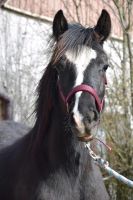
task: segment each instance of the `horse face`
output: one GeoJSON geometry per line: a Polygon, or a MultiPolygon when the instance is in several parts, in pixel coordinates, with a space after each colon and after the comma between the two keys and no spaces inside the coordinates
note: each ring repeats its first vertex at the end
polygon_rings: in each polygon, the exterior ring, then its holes
{"type": "MultiPolygon", "coordinates": [[[[67,96],[71,90],[77,86],[84,84],[91,87],[91,89],[95,91],[100,101],[102,101],[104,97],[105,90],[106,72],[108,65],[108,60],[107,56],[104,51],[102,45],[107,38],[110,32],[111,26],[110,16],[107,11],[103,10],[97,24],[93,29],[85,28],[78,24],[68,25],[68,24],[61,10],[57,13],[54,19],[53,28],[53,34],[55,37],[57,44],[55,51],[55,60],[57,60],[56,68],[58,72],[59,82],[63,94],[67,99],[67,96]]],[[[90,93],[91,92],[78,91],[69,99],[68,106],[69,112],[71,119],[71,126],[73,131],[80,137],[90,135],[92,127],[99,121],[100,114],[96,100],[95,96],[90,93]]]]}

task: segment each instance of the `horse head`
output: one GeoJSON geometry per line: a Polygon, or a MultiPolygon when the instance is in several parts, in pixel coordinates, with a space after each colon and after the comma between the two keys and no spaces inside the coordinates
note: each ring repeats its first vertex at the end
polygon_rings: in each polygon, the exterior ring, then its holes
{"type": "Polygon", "coordinates": [[[103,43],[108,37],[110,33],[111,27],[111,21],[110,16],[106,10],[102,10],[102,12],[96,24],[93,28],[86,28],[79,24],[68,24],[67,20],[61,10],[57,12],[54,18],[53,25],[53,35],[55,39],[56,43],[52,60],[53,64],[54,64],[58,74],[58,84],[60,96],[62,100],[67,107],[68,112],[71,120],[70,121],[72,131],[81,139],[87,137],[91,136],[92,127],[96,125],[99,122],[100,114],[103,109],[105,91],[106,79],[106,71],[108,67],[108,58],[103,48],[103,43]]]}

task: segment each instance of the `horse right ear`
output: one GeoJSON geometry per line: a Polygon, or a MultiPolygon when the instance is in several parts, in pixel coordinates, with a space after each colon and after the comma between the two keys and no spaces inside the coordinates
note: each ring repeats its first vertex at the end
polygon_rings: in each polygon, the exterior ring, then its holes
{"type": "Polygon", "coordinates": [[[68,30],[68,24],[66,19],[64,15],[62,10],[59,10],[56,14],[53,21],[53,34],[56,40],[58,40],[59,36],[62,34],[67,30],[68,30]]]}
{"type": "Polygon", "coordinates": [[[107,39],[111,31],[111,19],[109,13],[105,10],[103,9],[101,14],[97,22],[97,26],[96,24],[94,31],[95,37],[97,40],[98,41],[102,43],[103,42],[107,39]]]}

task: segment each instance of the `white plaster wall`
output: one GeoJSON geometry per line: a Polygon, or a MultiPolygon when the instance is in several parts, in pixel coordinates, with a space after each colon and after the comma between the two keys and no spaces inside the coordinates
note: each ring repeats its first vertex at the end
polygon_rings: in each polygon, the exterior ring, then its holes
{"type": "Polygon", "coordinates": [[[0,10],[0,89],[2,92],[3,88],[9,95],[12,100],[14,109],[14,120],[23,122],[27,122],[28,124],[32,124],[34,117],[31,117],[32,113],[34,109],[34,103],[36,95],[36,92],[35,92],[38,81],[39,80],[44,69],[49,58],[49,54],[47,51],[49,35],[50,35],[51,25],[47,23],[37,21],[37,20],[33,19],[4,10],[0,10]]]}

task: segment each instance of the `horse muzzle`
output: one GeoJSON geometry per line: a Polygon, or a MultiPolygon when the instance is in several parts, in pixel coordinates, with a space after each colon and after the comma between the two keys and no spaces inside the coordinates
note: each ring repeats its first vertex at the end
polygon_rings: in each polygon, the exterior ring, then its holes
{"type": "Polygon", "coordinates": [[[84,140],[87,140],[87,138],[91,137],[92,133],[91,133],[94,129],[99,123],[99,118],[100,114],[103,109],[104,102],[104,98],[101,100],[97,94],[96,90],[90,86],[85,84],[82,84],[75,87],[70,91],[66,97],[63,94],[60,85],[58,81],[58,85],[61,97],[64,102],[64,105],[65,103],[66,107],[69,107],[69,104],[70,100],[74,94],[75,95],[78,92],[85,92],[89,94],[94,98],[97,110],[94,110],[90,109],[83,115],[78,112],[77,113],[73,113],[71,114],[72,122],[72,129],[81,140],[84,138],[84,140]]]}
{"type": "Polygon", "coordinates": [[[71,117],[72,130],[75,134],[76,133],[77,136],[80,140],[87,139],[87,141],[90,136],[91,138],[91,135],[94,135],[95,130],[97,126],[99,123],[99,118],[97,115],[97,120],[95,120],[96,116],[95,112],[91,111],[90,111],[84,116],[83,116],[78,112],[74,114],[74,112],[71,117]]]}

